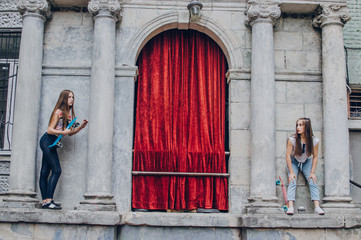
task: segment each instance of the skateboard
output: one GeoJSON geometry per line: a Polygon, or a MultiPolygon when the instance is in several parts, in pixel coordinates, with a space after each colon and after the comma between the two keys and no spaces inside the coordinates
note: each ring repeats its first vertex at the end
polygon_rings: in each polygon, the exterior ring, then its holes
{"type": "Polygon", "coordinates": [[[287,203],[287,194],[283,180],[282,180],[281,176],[279,176],[279,180],[276,181],[276,185],[281,185],[282,189],[282,191],[284,199],[286,205],[285,205],[282,207],[285,212],[288,210],[287,203]]]}
{"type": "MultiPolygon", "coordinates": [[[[63,147],[61,146],[63,145],[59,142],[60,140],[63,136],[64,135],[59,135],[57,139],[54,141],[55,142],[48,147],[51,148],[55,146],[57,146],[59,148],[63,147]]],[[[80,124],[75,122],[77,118],[75,117],[68,125],[66,128],[66,129],[70,129],[74,125],[75,127],[80,126],[78,125],[80,124]]]]}

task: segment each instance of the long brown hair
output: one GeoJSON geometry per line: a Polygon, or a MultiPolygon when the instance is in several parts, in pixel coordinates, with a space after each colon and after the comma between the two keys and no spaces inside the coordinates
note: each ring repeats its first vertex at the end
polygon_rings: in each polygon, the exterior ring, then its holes
{"type": "Polygon", "coordinates": [[[301,136],[297,131],[297,124],[300,120],[305,126],[305,132],[304,132],[306,143],[306,153],[310,155],[313,154],[313,133],[311,124],[311,120],[308,118],[299,118],[296,122],[296,133],[292,136],[296,138],[296,141],[294,149],[294,155],[300,156],[302,155],[301,140],[301,136]]]}
{"type": "Polygon", "coordinates": [[[52,112],[51,116],[49,120],[49,125],[54,115],[55,117],[55,112],[59,109],[61,110],[63,117],[63,130],[65,129],[68,123],[68,117],[71,110],[71,114],[72,118],[75,118],[74,106],[69,106],[68,103],[68,98],[70,93],[74,94],[71,90],[63,90],[60,94],[56,104],[52,112]]]}

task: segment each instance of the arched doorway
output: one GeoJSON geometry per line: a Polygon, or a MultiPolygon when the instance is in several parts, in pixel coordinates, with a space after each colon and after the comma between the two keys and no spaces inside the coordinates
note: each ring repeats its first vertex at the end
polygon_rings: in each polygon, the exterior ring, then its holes
{"type": "Polygon", "coordinates": [[[191,30],[186,31],[170,30],[153,37],[144,47],[138,58],[139,74],[137,90],[134,144],[132,205],[134,209],[169,210],[193,210],[201,208],[209,209],[228,210],[228,193],[227,164],[225,153],[228,147],[228,136],[226,124],[226,100],[227,96],[225,75],[227,67],[226,59],[221,49],[213,40],[203,33],[191,30]]]}

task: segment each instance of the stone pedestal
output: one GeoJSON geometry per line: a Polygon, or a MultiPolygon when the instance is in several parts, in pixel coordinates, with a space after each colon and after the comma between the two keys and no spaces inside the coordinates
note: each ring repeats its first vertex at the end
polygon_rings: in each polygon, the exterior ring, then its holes
{"type": "Polygon", "coordinates": [[[355,205],[349,203],[353,200],[350,196],[350,185],[349,181],[350,177],[349,154],[349,136],[347,123],[348,119],[347,110],[346,73],[346,67],[343,36],[342,30],[343,26],[350,18],[348,10],[346,6],[323,4],[318,10],[319,15],[313,21],[314,26],[322,28],[322,67],[323,89],[323,131],[324,140],[323,144],[324,148],[325,170],[325,198],[322,199],[325,204],[321,205],[325,208],[326,213],[346,213],[348,208],[353,213],[355,205]]]}
{"type": "Polygon", "coordinates": [[[18,2],[18,7],[23,18],[23,24],[20,48],[18,76],[17,82],[15,104],[14,122],[12,143],[11,147],[12,151],[10,173],[10,183],[8,195],[4,200],[4,207],[33,207],[37,202],[35,188],[35,166],[37,143],[37,130],[40,104],[43,49],[44,25],[46,18],[51,16],[48,10],[48,5],[46,0],[29,1],[22,0],[18,2]]]}
{"type": "Polygon", "coordinates": [[[119,18],[120,6],[116,0],[100,1],[94,0],[89,3],[88,8],[90,13],[94,14],[94,35],[90,91],[88,150],[87,183],[87,191],[84,195],[85,200],[81,201],[79,208],[90,210],[115,210],[116,206],[111,192],[112,186],[112,164],[114,103],[115,71],[115,26],[116,22],[119,18]]]}
{"type": "Polygon", "coordinates": [[[276,130],[275,117],[275,79],[274,66],[273,29],[274,21],[280,17],[281,11],[277,4],[273,2],[265,2],[249,1],[250,6],[247,12],[248,19],[247,23],[252,27],[252,56],[251,79],[251,180],[248,213],[278,213],[282,212],[280,205],[277,202],[275,183],[276,130]]]}

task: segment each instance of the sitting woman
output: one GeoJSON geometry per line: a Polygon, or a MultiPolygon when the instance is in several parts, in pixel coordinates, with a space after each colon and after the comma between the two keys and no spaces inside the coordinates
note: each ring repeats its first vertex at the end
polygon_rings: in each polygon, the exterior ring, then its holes
{"type": "Polygon", "coordinates": [[[303,173],[309,185],[311,195],[311,199],[314,203],[314,212],[322,216],[325,212],[321,209],[320,204],[319,191],[317,185],[317,179],[315,173],[318,160],[318,153],[319,139],[313,136],[313,133],[311,125],[311,120],[307,118],[299,118],[296,123],[296,133],[289,137],[287,143],[286,158],[289,184],[287,193],[288,205],[287,215],[294,215],[294,206],[297,177],[299,170],[303,173]]]}

